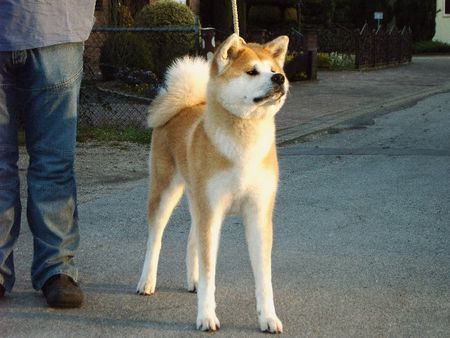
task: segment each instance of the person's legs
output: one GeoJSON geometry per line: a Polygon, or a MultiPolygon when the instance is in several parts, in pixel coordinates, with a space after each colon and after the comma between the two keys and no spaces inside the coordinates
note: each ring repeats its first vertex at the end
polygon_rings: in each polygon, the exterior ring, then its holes
{"type": "Polygon", "coordinates": [[[35,289],[41,289],[50,277],[60,274],[64,274],[76,280],[78,273],[73,261],[79,242],[79,237],[74,163],[79,92],[82,72],[83,43],[72,43],[30,50],[20,76],[20,89],[24,103],[26,143],[30,159],[28,171],[28,202],[27,213],[29,225],[34,237],[34,254],[32,268],[32,282],[35,289]]]}
{"type": "Polygon", "coordinates": [[[0,52],[0,296],[6,291],[10,292],[15,281],[13,258],[13,248],[19,234],[21,213],[19,180],[17,163],[18,159],[17,124],[17,98],[14,83],[15,79],[14,74],[17,59],[13,52],[0,52]]]}

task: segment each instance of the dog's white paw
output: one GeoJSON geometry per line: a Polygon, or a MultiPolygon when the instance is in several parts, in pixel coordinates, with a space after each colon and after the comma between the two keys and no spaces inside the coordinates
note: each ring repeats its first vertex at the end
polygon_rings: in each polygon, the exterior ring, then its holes
{"type": "Polygon", "coordinates": [[[141,277],[137,287],[137,293],[141,295],[152,295],[155,293],[155,289],[156,283],[149,280],[141,277]]]}
{"type": "Polygon", "coordinates": [[[197,329],[203,331],[215,331],[220,329],[220,323],[216,315],[214,313],[208,316],[199,316],[197,319],[197,329]]]}
{"type": "Polygon", "coordinates": [[[268,317],[260,317],[259,322],[261,331],[265,332],[274,333],[282,333],[283,331],[283,327],[282,323],[276,315],[268,317]]]}

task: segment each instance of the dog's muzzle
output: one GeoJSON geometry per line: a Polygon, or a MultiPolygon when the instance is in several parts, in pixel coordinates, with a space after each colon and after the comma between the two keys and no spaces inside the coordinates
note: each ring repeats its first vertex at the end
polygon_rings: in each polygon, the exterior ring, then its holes
{"type": "Polygon", "coordinates": [[[275,73],[277,74],[272,75],[271,80],[272,84],[272,88],[266,95],[254,98],[253,100],[256,104],[269,99],[272,98],[280,99],[285,93],[284,82],[285,84],[285,77],[284,75],[280,73],[275,73]]]}

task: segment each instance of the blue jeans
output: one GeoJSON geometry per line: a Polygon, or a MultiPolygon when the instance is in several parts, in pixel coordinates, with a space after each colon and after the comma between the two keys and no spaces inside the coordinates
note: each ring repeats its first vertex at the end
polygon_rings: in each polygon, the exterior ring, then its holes
{"type": "Polygon", "coordinates": [[[30,158],[27,174],[28,191],[27,208],[27,220],[33,236],[34,253],[31,271],[33,287],[40,290],[47,279],[56,274],[62,273],[70,276],[76,281],[78,273],[73,261],[74,256],[79,244],[79,237],[74,164],[78,102],[83,63],[83,51],[84,47],[82,43],[70,43],[15,52],[0,52],[0,283],[10,292],[15,281],[13,250],[19,234],[21,219],[21,207],[18,168],[18,116],[23,115],[27,151],[30,158]]]}

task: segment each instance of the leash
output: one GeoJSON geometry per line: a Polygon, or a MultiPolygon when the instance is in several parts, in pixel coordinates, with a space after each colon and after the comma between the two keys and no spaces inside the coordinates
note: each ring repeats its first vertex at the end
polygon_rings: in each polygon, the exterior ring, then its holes
{"type": "Polygon", "coordinates": [[[239,26],[238,13],[237,4],[237,0],[231,0],[232,8],[233,21],[234,29],[234,33],[238,35],[239,37],[239,26]]]}

